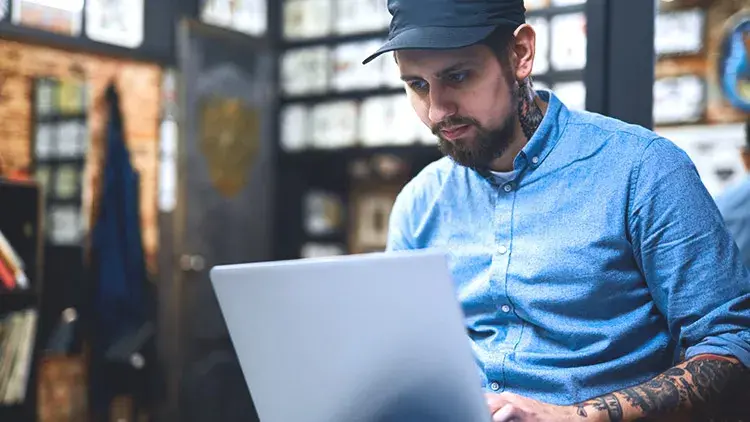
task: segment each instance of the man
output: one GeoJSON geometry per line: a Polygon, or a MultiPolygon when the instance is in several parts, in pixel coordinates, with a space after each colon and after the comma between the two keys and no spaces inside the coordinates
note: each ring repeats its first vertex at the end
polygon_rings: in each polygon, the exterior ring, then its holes
{"type": "MultiPolygon", "coordinates": [[[[717,204],[730,232],[735,239],[738,245],[745,264],[750,269],[750,174],[745,179],[736,185],[730,188],[723,194],[717,198],[717,204]]],[[[748,118],[745,127],[745,135],[746,143],[741,153],[747,171],[750,172],[750,118],[748,118]]]]}
{"type": "Polygon", "coordinates": [[[400,192],[391,215],[388,250],[442,248],[449,252],[451,269],[494,421],[635,421],[687,416],[694,419],[720,406],[745,380],[750,358],[750,277],[721,221],[720,214],[685,153],[651,131],[595,114],[569,110],[553,93],[534,90],[530,79],[535,53],[535,32],[526,24],[523,0],[388,0],[392,18],[388,42],[363,63],[392,50],[414,110],[439,138],[439,148],[447,156],[427,166],[400,192]]]}

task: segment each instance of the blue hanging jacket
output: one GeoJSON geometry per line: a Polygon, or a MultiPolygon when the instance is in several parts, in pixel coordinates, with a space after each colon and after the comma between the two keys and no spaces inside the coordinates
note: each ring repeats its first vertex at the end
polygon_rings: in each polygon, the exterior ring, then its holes
{"type": "Polygon", "coordinates": [[[106,158],[101,177],[101,195],[97,218],[92,236],[93,277],[94,281],[93,313],[96,341],[104,350],[122,337],[135,330],[145,321],[145,295],[146,271],[139,216],[139,176],[132,166],[124,137],[123,123],[119,105],[119,97],[113,85],[105,93],[109,106],[109,119],[106,131],[106,158]]]}

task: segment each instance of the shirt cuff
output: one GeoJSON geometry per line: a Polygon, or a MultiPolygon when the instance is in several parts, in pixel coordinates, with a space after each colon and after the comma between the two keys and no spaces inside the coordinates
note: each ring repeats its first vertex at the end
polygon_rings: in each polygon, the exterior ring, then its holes
{"type": "Polygon", "coordinates": [[[716,336],[708,337],[698,344],[687,348],[685,356],[687,360],[701,354],[711,354],[723,356],[732,356],[739,360],[745,367],[750,368],[750,338],[750,334],[744,332],[739,335],[734,333],[727,333],[716,336]]]}

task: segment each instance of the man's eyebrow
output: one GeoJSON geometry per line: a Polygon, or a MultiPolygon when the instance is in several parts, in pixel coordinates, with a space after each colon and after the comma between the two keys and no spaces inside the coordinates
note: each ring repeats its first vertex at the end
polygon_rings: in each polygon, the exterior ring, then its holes
{"type": "Polygon", "coordinates": [[[442,78],[446,76],[446,74],[452,73],[454,72],[465,68],[471,66],[472,62],[467,60],[468,61],[465,61],[459,62],[440,71],[436,73],[437,78],[442,78]]]}
{"type": "MultiPolygon", "coordinates": [[[[472,61],[466,60],[468,61],[462,61],[452,65],[439,71],[435,75],[439,78],[443,78],[448,74],[456,71],[473,65],[472,61]]],[[[421,77],[412,75],[402,75],[401,79],[406,82],[409,81],[422,79],[421,77]]]]}

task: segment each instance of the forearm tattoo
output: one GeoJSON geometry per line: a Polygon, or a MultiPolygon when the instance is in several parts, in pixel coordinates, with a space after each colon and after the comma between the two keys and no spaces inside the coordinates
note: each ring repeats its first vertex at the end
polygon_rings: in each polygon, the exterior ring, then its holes
{"type": "Polygon", "coordinates": [[[620,422],[624,420],[623,404],[627,403],[640,414],[638,420],[656,420],[661,417],[669,416],[682,412],[687,412],[692,416],[701,416],[709,419],[722,405],[729,395],[746,384],[750,374],[743,364],[720,357],[698,357],[668,370],[646,383],[584,402],[576,405],[578,415],[586,419],[592,411],[607,412],[610,422],[620,422]]]}
{"type": "Polygon", "coordinates": [[[518,88],[518,115],[523,132],[527,139],[531,139],[541,123],[544,116],[541,110],[535,101],[536,93],[533,88],[531,80],[527,79],[521,82],[518,88]]]}
{"type": "Polygon", "coordinates": [[[622,407],[616,396],[611,394],[603,396],[578,405],[577,410],[578,415],[584,417],[588,417],[585,407],[588,406],[592,407],[598,411],[606,411],[611,422],[612,421],[623,421],[623,414],[622,407]]]}

